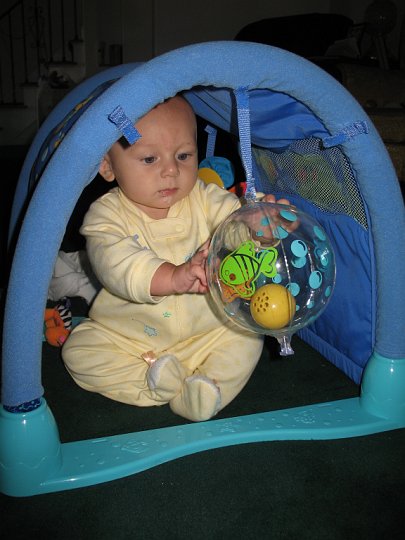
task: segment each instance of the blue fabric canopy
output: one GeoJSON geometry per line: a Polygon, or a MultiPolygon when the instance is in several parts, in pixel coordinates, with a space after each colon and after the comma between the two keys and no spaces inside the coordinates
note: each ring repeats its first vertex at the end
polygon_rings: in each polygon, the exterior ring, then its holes
{"type": "MultiPolygon", "coordinates": [[[[252,89],[249,93],[250,114],[252,138],[252,143],[262,147],[274,149],[283,149],[296,140],[311,137],[317,137],[322,138],[329,134],[321,122],[307,106],[286,94],[278,92],[274,92],[269,89],[263,90],[256,90],[252,89]]],[[[226,131],[238,134],[238,127],[235,112],[235,101],[232,92],[228,89],[209,88],[194,88],[184,94],[195,110],[209,122],[226,131]]]]}

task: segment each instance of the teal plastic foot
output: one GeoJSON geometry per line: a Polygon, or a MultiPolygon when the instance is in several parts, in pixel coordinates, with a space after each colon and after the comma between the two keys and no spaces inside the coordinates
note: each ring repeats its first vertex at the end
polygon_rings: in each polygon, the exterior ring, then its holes
{"type": "Polygon", "coordinates": [[[0,488],[2,493],[18,497],[22,493],[29,495],[37,493],[39,485],[44,481],[54,476],[62,468],[62,459],[61,446],[58,429],[53,415],[45,400],[42,400],[41,405],[36,409],[27,413],[9,413],[1,406],[0,411],[0,488]]]}
{"type": "Polygon", "coordinates": [[[397,429],[405,428],[405,359],[393,360],[385,358],[375,353],[370,360],[364,374],[360,397],[250,415],[112,436],[96,439],[61,444],[55,421],[45,401],[35,411],[24,414],[9,413],[3,410],[0,414],[0,488],[3,493],[14,496],[27,496],[83,487],[120,478],[140,472],[165,462],[198,452],[231,445],[255,442],[282,440],[322,440],[361,436],[397,429]]]}
{"type": "Polygon", "coordinates": [[[405,423],[405,359],[392,359],[386,358],[374,352],[366,366],[361,386],[361,397],[360,402],[365,411],[375,416],[402,423],[405,423]]]}
{"type": "Polygon", "coordinates": [[[48,468],[50,449],[46,450],[42,461],[36,449],[36,459],[29,460],[29,451],[40,436],[33,432],[31,441],[24,439],[24,443],[30,445],[18,460],[8,459],[9,465],[3,469],[7,476],[7,484],[3,488],[4,493],[16,496],[27,496],[83,487],[113,480],[138,473],[165,462],[198,452],[231,445],[255,442],[282,440],[322,440],[361,436],[405,427],[405,422],[389,420],[368,413],[360,404],[360,397],[344,400],[232,418],[222,419],[112,436],[96,439],[72,442],[62,444],[62,466],[58,471],[59,453],[53,464],[54,475],[48,468]]]}

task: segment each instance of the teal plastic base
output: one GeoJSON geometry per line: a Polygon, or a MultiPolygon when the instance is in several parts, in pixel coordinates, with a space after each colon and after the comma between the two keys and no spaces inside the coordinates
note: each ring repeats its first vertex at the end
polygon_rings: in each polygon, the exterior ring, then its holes
{"type": "Polygon", "coordinates": [[[362,436],[405,427],[405,360],[389,360],[374,354],[367,367],[361,397],[227,419],[223,419],[89,440],[60,444],[53,416],[44,400],[37,410],[26,414],[0,413],[0,442],[1,492],[13,496],[27,496],[83,487],[124,477],[183,456],[210,449],[245,443],[282,440],[323,440],[362,436]]]}
{"type": "Polygon", "coordinates": [[[12,413],[0,408],[0,488],[3,493],[14,495],[35,494],[43,481],[58,474],[63,464],[61,445],[57,426],[52,413],[44,399],[41,406],[29,413],[12,413]]]}
{"type": "Polygon", "coordinates": [[[367,364],[366,368],[364,372],[361,387],[361,402],[364,409],[370,413],[376,415],[389,419],[398,419],[399,422],[403,422],[405,418],[405,359],[388,359],[374,352],[367,364]]]}

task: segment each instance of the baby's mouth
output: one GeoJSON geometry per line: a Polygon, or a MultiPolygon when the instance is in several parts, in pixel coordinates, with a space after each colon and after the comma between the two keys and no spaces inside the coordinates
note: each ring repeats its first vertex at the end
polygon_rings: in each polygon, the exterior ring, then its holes
{"type": "Polygon", "coordinates": [[[159,190],[159,194],[164,197],[169,197],[175,195],[178,190],[178,188],[166,188],[168,189],[159,190]]]}

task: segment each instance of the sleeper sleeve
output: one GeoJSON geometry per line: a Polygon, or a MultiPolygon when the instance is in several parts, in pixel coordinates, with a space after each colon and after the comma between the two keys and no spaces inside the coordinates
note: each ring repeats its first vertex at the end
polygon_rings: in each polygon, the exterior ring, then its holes
{"type": "Polygon", "coordinates": [[[196,186],[199,191],[199,196],[204,208],[204,212],[207,217],[209,228],[212,235],[216,229],[227,217],[241,206],[238,198],[233,194],[221,188],[214,184],[205,184],[200,180],[196,186]]]}
{"type": "MultiPolygon", "coordinates": [[[[205,210],[210,226],[210,230],[214,233],[219,226],[228,216],[241,207],[241,202],[235,195],[213,184],[203,185],[199,186],[205,206],[205,210]]],[[[232,251],[245,241],[252,240],[252,232],[243,220],[236,219],[227,227],[226,234],[223,240],[226,248],[232,251]]]]}
{"type": "MultiPolygon", "coordinates": [[[[240,200],[233,194],[213,184],[200,185],[206,213],[210,226],[211,234],[213,234],[226,218],[241,207],[240,200]]],[[[230,250],[236,249],[241,243],[251,238],[250,231],[242,221],[235,220],[227,228],[227,233],[224,242],[225,246],[230,250]]]]}
{"type": "Polygon", "coordinates": [[[108,203],[108,199],[102,197],[92,205],[86,215],[80,231],[86,238],[86,247],[93,270],[103,287],[114,295],[129,301],[139,303],[157,303],[165,297],[154,297],[150,295],[150,287],[152,278],[157,269],[166,261],[158,257],[153,251],[144,245],[137,234],[132,234],[124,217],[117,207],[108,203]]]}

